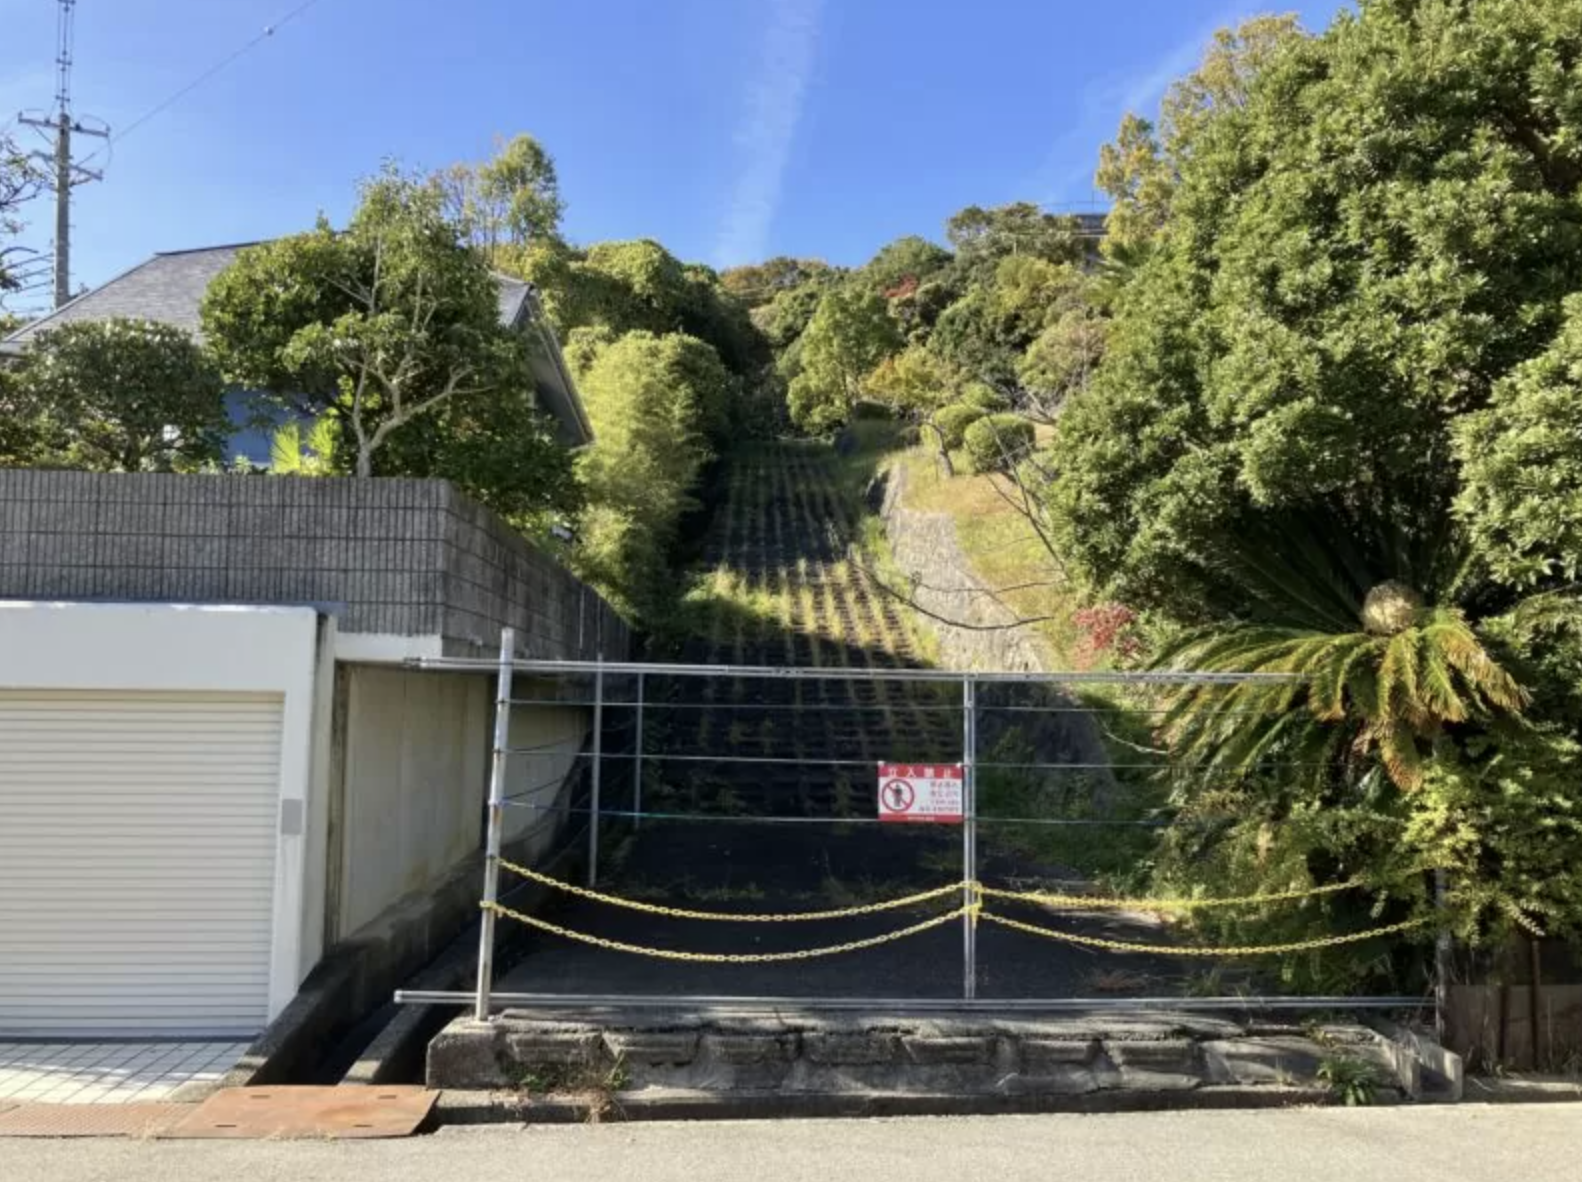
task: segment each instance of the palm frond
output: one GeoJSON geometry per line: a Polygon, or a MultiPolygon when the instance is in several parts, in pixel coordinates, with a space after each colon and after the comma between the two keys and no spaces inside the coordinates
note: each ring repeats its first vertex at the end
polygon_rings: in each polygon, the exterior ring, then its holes
{"type": "Polygon", "coordinates": [[[1311,701],[1315,714],[1327,721],[1338,721],[1344,717],[1346,694],[1359,663],[1375,655],[1382,645],[1376,638],[1360,632],[1336,638],[1336,643],[1332,646],[1330,662],[1320,677],[1316,678],[1311,701]]]}
{"type": "Polygon", "coordinates": [[[300,425],[294,420],[287,420],[272,434],[270,445],[270,467],[272,472],[279,475],[297,474],[300,470],[302,465],[300,425]]]}
{"type": "Polygon", "coordinates": [[[1395,718],[1370,729],[1377,739],[1380,756],[1391,779],[1405,791],[1413,791],[1422,785],[1423,777],[1423,762],[1415,734],[1403,718],[1395,718]]]}
{"type": "Polygon", "coordinates": [[[1387,639],[1377,673],[1377,705],[1376,724],[1389,727],[1398,719],[1415,719],[1416,681],[1416,646],[1417,636],[1415,630],[1408,630],[1387,639]]]}
{"type": "Polygon", "coordinates": [[[1421,629],[1419,694],[1423,711],[1430,716],[1447,723],[1465,722],[1470,717],[1471,707],[1457,689],[1454,668],[1438,640],[1433,626],[1421,629]]]}
{"type": "Polygon", "coordinates": [[[1434,611],[1431,620],[1424,630],[1452,668],[1457,672],[1476,701],[1488,709],[1519,713],[1531,698],[1511,675],[1493,660],[1459,611],[1441,608],[1434,611]]]}

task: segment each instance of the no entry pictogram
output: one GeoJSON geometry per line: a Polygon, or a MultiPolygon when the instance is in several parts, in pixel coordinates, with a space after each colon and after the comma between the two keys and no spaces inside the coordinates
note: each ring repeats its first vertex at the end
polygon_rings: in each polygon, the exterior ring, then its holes
{"type": "Polygon", "coordinates": [[[880,763],[878,785],[879,820],[883,821],[910,822],[958,823],[963,820],[963,791],[964,773],[962,765],[920,765],[880,763]]]}

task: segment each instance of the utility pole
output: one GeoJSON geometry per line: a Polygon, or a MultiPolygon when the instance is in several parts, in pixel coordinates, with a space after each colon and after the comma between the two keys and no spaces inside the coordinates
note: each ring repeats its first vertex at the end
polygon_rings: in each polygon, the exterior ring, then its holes
{"type": "Polygon", "coordinates": [[[72,146],[74,134],[109,139],[109,128],[97,121],[86,125],[71,114],[70,88],[76,0],[59,0],[56,109],[50,116],[19,114],[19,122],[45,133],[54,133],[53,151],[33,153],[35,158],[51,166],[56,204],[56,222],[54,246],[54,300],[56,309],[71,299],[70,260],[71,212],[71,190],[77,185],[102,179],[103,172],[89,169],[74,160],[72,146]]]}

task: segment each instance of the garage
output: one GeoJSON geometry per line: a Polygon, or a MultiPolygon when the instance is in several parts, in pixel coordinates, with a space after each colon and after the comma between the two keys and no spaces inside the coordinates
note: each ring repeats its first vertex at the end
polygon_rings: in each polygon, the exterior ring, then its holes
{"type": "Polygon", "coordinates": [[[12,1033],[251,1033],[267,1021],[282,699],[278,695],[0,691],[0,945],[0,1030],[12,1033]]]}
{"type": "Polygon", "coordinates": [[[306,881],[310,746],[315,672],[316,613],[304,610],[0,603],[0,815],[0,1038],[253,1036],[280,1012],[319,949],[309,917],[322,910],[322,893],[306,881]]]}

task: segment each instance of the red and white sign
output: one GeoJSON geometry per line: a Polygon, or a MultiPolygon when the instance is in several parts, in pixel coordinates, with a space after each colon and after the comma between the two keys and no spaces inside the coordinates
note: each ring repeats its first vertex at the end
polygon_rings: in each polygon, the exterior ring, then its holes
{"type": "Polygon", "coordinates": [[[964,773],[962,765],[917,765],[880,763],[878,785],[879,817],[881,821],[906,822],[960,823],[963,819],[963,795],[964,773]]]}

